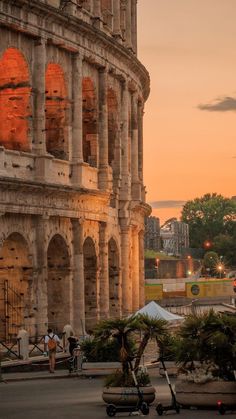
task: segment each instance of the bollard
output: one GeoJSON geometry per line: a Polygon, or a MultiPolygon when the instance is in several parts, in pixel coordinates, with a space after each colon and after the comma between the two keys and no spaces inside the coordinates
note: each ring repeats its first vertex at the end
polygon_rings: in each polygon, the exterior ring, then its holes
{"type": "Polygon", "coordinates": [[[29,358],[29,335],[27,331],[23,329],[20,329],[18,333],[17,337],[19,348],[20,355],[23,360],[28,360],[29,358]]]}

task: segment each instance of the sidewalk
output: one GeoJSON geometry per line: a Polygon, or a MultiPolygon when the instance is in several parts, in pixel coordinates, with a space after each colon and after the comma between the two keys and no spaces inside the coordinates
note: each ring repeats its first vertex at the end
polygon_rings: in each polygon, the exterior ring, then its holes
{"type": "MultiPolygon", "coordinates": [[[[19,367],[19,369],[24,366],[26,367],[31,365],[38,366],[42,368],[42,364],[48,363],[48,359],[42,356],[38,356],[30,359],[26,361],[19,360],[13,361],[8,361],[2,362],[2,379],[6,382],[10,382],[28,380],[53,379],[80,377],[80,378],[85,377],[104,376],[109,374],[120,367],[120,362],[100,363],[95,363],[85,362],[81,371],[69,373],[68,369],[64,368],[57,368],[53,374],[49,373],[48,369],[37,371],[33,371],[5,372],[3,367],[19,367]]],[[[65,362],[68,355],[62,354],[58,354],[56,361],[56,365],[58,365],[65,362]]]]}

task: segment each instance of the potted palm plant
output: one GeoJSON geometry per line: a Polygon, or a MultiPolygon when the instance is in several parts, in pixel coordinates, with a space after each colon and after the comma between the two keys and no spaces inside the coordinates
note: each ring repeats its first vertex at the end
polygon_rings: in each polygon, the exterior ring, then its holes
{"type": "Polygon", "coordinates": [[[96,341],[115,339],[119,352],[119,360],[121,364],[121,368],[106,378],[103,393],[103,400],[108,403],[113,403],[117,405],[125,405],[136,404],[138,396],[137,389],[134,384],[130,366],[130,360],[134,358],[134,369],[137,380],[143,394],[144,401],[149,404],[153,402],[155,398],[155,388],[151,385],[148,373],[140,368],[140,363],[141,359],[149,340],[155,338],[159,343],[167,333],[166,321],[158,319],[153,319],[143,315],[137,315],[139,316],[122,319],[112,319],[103,321],[98,324],[94,331],[96,341]],[[142,332],[142,337],[138,339],[139,333],[137,332],[142,332]]]}
{"type": "Polygon", "coordinates": [[[221,314],[210,311],[208,313],[199,315],[194,314],[187,317],[180,329],[178,338],[175,342],[175,352],[176,362],[180,365],[178,379],[176,383],[176,396],[179,403],[183,405],[204,406],[216,406],[218,401],[223,399],[225,404],[230,405],[234,404],[236,399],[236,316],[221,314]]]}

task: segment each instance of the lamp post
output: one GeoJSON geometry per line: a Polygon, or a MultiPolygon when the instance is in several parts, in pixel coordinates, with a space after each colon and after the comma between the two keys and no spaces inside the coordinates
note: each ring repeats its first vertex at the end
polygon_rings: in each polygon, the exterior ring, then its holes
{"type": "Polygon", "coordinates": [[[224,256],[220,256],[219,259],[218,272],[219,270],[220,276],[220,280],[222,278],[222,274],[224,267],[224,265],[222,261],[223,257],[224,256]]]}
{"type": "Polygon", "coordinates": [[[223,268],[222,264],[219,264],[218,266],[218,270],[220,274],[220,280],[222,276],[222,272],[223,268]]]}

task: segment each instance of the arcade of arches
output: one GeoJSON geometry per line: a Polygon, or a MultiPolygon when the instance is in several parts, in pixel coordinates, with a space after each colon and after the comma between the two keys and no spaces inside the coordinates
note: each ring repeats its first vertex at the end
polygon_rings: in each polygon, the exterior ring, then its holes
{"type": "Polygon", "coordinates": [[[73,2],[63,2],[52,0],[32,2],[27,0],[23,9],[21,0],[0,0],[0,10],[4,10],[0,31],[0,250],[0,339],[15,337],[21,327],[27,328],[31,337],[43,335],[49,325],[60,333],[66,324],[71,324],[78,335],[90,330],[99,319],[126,316],[144,304],[144,284],[143,245],[144,217],[150,213],[150,208],[145,202],[145,188],[143,184],[143,109],[149,94],[149,75],[137,58],[136,0],[80,0],[73,2]],[[50,22],[50,32],[46,23],[50,22]]]}

